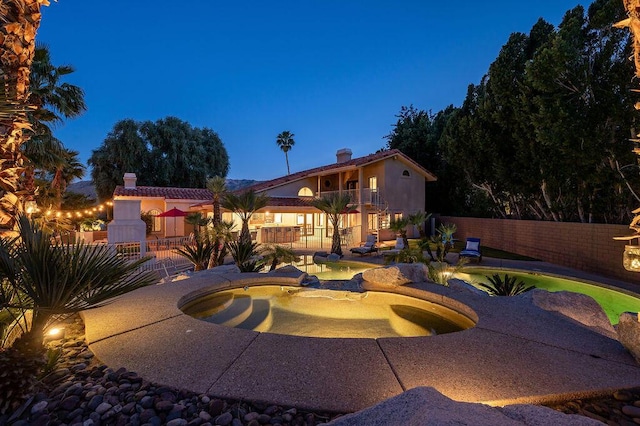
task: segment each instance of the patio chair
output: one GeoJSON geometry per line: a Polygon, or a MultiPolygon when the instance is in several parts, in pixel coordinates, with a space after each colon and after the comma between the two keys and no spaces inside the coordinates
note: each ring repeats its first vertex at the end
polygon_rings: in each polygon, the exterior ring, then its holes
{"type": "Polygon", "coordinates": [[[398,237],[396,240],[394,248],[384,251],[383,254],[386,257],[395,256],[399,254],[400,252],[406,248],[404,244],[404,241],[402,237],[398,237]]]}
{"type": "Polygon", "coordinates": [[[351,253],[356,254],[360,254],[361,257],[366,254],[377,253],[379,249],[376,247],[377,237],[374,235],[367,235],[366,241],[359,247],[355,247],[350,249],[351,253]]]}
{"type": "Polygon", "coordinates": [[[466,241],[466,245],[464,250],[460,251],[459,255],[459,259],[465,257],[471,259],[477,259],[479,264],[482,259],[482,255],[480,247],[480,238],[468,237],[466,241]]]}

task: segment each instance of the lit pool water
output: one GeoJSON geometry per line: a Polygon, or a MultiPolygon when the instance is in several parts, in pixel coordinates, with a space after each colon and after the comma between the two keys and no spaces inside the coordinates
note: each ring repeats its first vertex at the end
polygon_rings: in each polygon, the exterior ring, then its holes
{"type": "Polygon", "coordinates": [[[366,270],[380,266],[381,265],[370,264],[363,262],[347,261],[343,261],[320,263],[314,263],[312,255],[304,255],[299,262],[278,265],[280,266],[291,265],[310,275],[315,275],[321,280],[351,280],[353,276],[366,270]]]}
{"type": "Polygon", "coordinates": [[[336,338],[366,338],[427,336],[460,331],[474,326],[475,322],[465,315],[442,305],[424,300],[397,294],[371,291],[362,293],[344,291],[312,289],[274,285],[263,285],[220,291],[199,298],[180,308],[187,314],[205,321],[225,326],[278,334],[313,337],[336,338]]]}
{"type": "Polygon", "coordinates": [[[640,295],[634,295],[621,289],[616,289],[593,283],[589,283],[536,272],[483,268],[464,268],[463,272],[457,273],[455,277],[464,280],[475,286],[479,283],[490,283],[486,276],[492,276],[497,273],[501,275],[507,274],[538,288],[553,292],[560,291],[570,291],[587,295],[596,300],[602,307],[612,324],[617,324],[621,313],[626,312],[640,312],[640,295]]]}

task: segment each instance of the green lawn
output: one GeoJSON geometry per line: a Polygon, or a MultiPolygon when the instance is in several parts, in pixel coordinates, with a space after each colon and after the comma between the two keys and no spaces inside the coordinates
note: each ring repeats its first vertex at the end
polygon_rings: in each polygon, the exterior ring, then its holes
{"type": "MultiPolygon", "coordinates": [[[[481,246],[482,255],[488,257],[512,260],[537,261],[538,259],[533,258],[485,246],[481,246]]],[[[464,249],[465,245],[465,241],[457,241],[454,245],[450,252],[453,253],[457,253],[464,249]]],[[[409,245],[411,249],[418,248],[419,239],[409,239],[409,245]]],[[[435,256],[436,245],[432,243],[430,243],[431,248],[435,256]]]]}

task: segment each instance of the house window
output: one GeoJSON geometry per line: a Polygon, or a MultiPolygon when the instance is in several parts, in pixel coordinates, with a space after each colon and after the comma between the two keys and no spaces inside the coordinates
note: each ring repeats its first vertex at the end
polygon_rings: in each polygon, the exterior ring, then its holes
{"type": "Polygon", "coordinates": [[[274,223],[282,223],[282,213],[274,213],[274,223]]]}
{"type": "Polygon", "coordinates": [[[151,216],[152,214],[151,232],[157,232],[161,231],[162,218],[157,217],[157,215],[161,214],[161,211],[157,209],[153,209],[148,212],[151,216]]]}
{"type": "Polygon", "coordinates": [[[304,187],[300,189],[298,193],[298,196],[303,197],[311,197],[313,196],[313,192],[310,188],[306,187],[304,187]]]}
{"type": "Polygon", "coordinates": [[[402,176],[405,177],[409,177],[411,176],[409,171],[405,169],[402,173],[402,176]]]}
{"type": "Polygon", "coordinates": [[[371,191],[376,191],[377,189],[377,178],[376,176],[372,176],[368,178],[369,184],[369,189],[371,189],[371,191]]]}

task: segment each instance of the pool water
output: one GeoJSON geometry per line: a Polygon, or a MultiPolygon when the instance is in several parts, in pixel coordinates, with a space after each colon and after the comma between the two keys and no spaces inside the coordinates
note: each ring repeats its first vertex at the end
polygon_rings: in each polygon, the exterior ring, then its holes
{"type": "Polygon", "coordinates": [[[461,279],[479,288],[478,283],[490,283],[486,276],[490,277],[497,273],[501,275],[507,274],[523,281],[528,285],[532,285],[538,288],[553,292],[560,291],[570,291],[587,295],[596,300],[601,306],[607,315],[610,321],[614,325],[618,323],[620,314],[624,312],[640,312],[640,295],[635,296],[627,293],[623,290],[619,290],[575,280],[557,277],[540,273],[498,269],[464,268],[464,272],[457,273],[455,277],[461,279]]]}
{"type": "Polygon", "coordinates": [[[473,327],[475,323],[465,315],[441,305],[423,300],[393,293],[373,292],[358,293],[343,291],[310,289],[275,285],[265,285],[220,291],[198,299],[181,308],[187,314],[202,320],[226,326],[263,332],[310,337],[355,338],[410,337],[449,333],[473,327]]]}
{"type": "Polygon", "coordinates": [[[369,269],[381,266],[379,265],[374,265],[363,262],[343,261],[320,263],[314,263],[312,255],[305,255],[300,257],[300,262],[289,263],[278,265],[278,267],[288,265],[292,265],[304,272],[316,276],[321,280],[350,280],[355,275],[369,269]]]}

